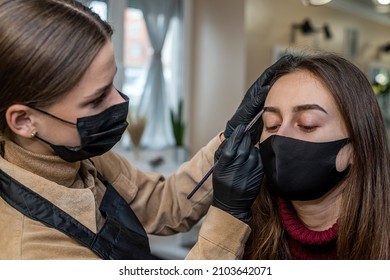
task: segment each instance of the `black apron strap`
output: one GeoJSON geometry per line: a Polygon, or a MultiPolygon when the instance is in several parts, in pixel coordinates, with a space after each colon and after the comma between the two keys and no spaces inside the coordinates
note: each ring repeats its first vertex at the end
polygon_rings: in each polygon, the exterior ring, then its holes
{"type": "MultiPolygon", "coordinates": [[[[103,259],[158,259],[150,253],[147,236],[141,224],[129,206],[124,206],[125,201],[110,184],[106,185],[106,193],[100,208],[102,215],[106,218],[106,222],[97,235],[75,219],[43,197],[27,188],[4,172],[0,169],[0,195],[6,202],[29,218],[39,221],[46,225],[54,228],[77,240],[82,244],[90,249],[103,259]],[[114,203],[121,205],[117,209],[114,203]],[[134,231],[131,227],[135,225],[134,231]]],[[[104,179],[103,183],[107,183],[104,179]]]]}
{"type": "Polygon", "coordinates": [[[95,244],[94,245],[96,250],[107,252],[108,247],[110,247],[110,254],[105,258],[112,259],[123,259],[124,254],[130,259],[158,259],[151,254],[147,235],[142,225],[135,214],[124,199],[120,195],[110,183],[108,183],[98,172],[98,178],[106,185],[106,191],[99,209],[106,221],[105,224],[99,233],[95,244]]]}
{"type": "Polygon", "coordinates": [[[80,241],[85,246],[90,247],[95,237],[95,234],[76,220],[47,200],[38,194],[25,187],[25,186],[15,180],[7,174],[0,170],[0,195],[7,203],[26,216],[32,219],[37,220],[51,227],[55,228],[80,241]]]}
{"type": "Polygon", "coordinates": [[[122,221],[123,225],[131,229],[140,235],[147,237],[147,235],[142,225],[133,211],[126,202],[115,189],[115,188],[102,177],[100,173],[98,173],[97,176],[100,181],[106,186],[106,192],[99,209],[104,217],[105,218],[109,217],[117,221],[122,221]]]}

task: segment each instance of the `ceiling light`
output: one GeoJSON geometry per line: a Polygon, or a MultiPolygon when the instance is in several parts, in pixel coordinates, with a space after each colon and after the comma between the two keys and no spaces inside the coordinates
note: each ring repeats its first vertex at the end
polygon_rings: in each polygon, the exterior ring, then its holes
{"type": "Polygon", "coordinates": [[[303,5],[308,6],[317,6],[324,5],[332,1],[330,0],[301,0],[303,4],[303,5]]]}
{"type": "Polygon", "coordinates": [[[386,5],[390,4],[390,0],[377,0],[377,3],[381,5],[386,5]]]}

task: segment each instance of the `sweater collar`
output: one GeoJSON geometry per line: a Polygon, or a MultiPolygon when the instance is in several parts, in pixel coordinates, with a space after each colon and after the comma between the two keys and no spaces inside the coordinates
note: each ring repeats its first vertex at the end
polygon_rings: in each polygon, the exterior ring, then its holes
{"type": "Polygon", "coordinates": [[[79,172],[81,163],[77,162],[70,163],[65,161],[58,156],[54,155],[42,155],[31,152],[23,148],[8,139],[3,142],[4,159],[17,166],[48,180],[67,187],[77,188],[81,188],[85,187],[80,185],[80,180],[76,180],[79,172]]]}
{"type": "Polygon", "coordinates": [[[319,245],[329,243],[335,240],[337,235],[337,223],[328,229],[323,231],[314,231],[307,228],[299,219],[297,215],[290,205],[286,201],[281,198],[278,198],[278,204],[281,218],[286,231],[292,238],[304,244],[315,245],[319,245]]]}
{"type": "Polygon", "coordinates": [[[299,219],[292,207],[284,200],[278,197],[278,204],[281,218],[285,229],[287,233],[287,238],[292,258],[293,259],[300,259],[302,260],[307,259],[312,260],[337,259],[337,247],[336,249],[337,231],[338,227],[336,223],[328,229],[323,231],[313,231],[307,228],[299,219]]]}

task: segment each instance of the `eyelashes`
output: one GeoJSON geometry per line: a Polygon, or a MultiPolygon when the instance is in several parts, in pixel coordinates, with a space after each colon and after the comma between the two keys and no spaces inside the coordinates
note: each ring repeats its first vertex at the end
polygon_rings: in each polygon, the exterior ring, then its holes
{"type": "MultiPolygon", "coordinates": [[[[300,123],[296,124],[297,127],[304,132],[308,132],[307,133],[315,131],[319,126],[317,125],[311,125],[299,124],[300,123]]],[[[264,127],[266,131],[270,133],[274,133],[278,132],[279,129],[281,125],[279,124],[277,125],[265,125],[264,127]]]]}
{"type": "Polygon", "coordinates": [[[91,102],[90,101],[90,105],[94,108],[98,107],[105,99],[107,95],[107,91],[104,92],[97,98],[91,102]]]}

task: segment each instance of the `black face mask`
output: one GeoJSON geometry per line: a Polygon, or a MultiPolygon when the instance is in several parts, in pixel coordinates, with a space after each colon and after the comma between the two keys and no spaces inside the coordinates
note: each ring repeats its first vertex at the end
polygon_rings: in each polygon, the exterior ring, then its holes
{"type": "Polygon", "coordinates": [[[110,150],[121,138],[128,124],[127,119],[129,103],[129,99],[125,94],[119,93],[125,100],[125,102],[111,106],[102,112],[98,114],[77,119],[77,124],[69,122],[39,109],[33,108],[49,116],[66,123],[71,124],[76,126],[79,134],[81,142],[80,146],[73,147],[60,145],[55,145],[43,139],[36,134],[35,137],[48,144],[49,144],[56,154],[66,161],[71,162],[79,161],[103,154],[110,150]]]}
{"type": "Polygon", "coordinates": [[[334,187],[342,180],[348,171],[348,168],[340,173],[336,169],[336,157],[341,148],[349,142],[348,138],[330,142],[324,142],[320,143],[304,141],[277,135],[272,135],[264,141],[259,146],[267,180],[271,191],[284,198],[291,200],[298,200],[302,201],[318,199],[324,195],[334,187]]]}

